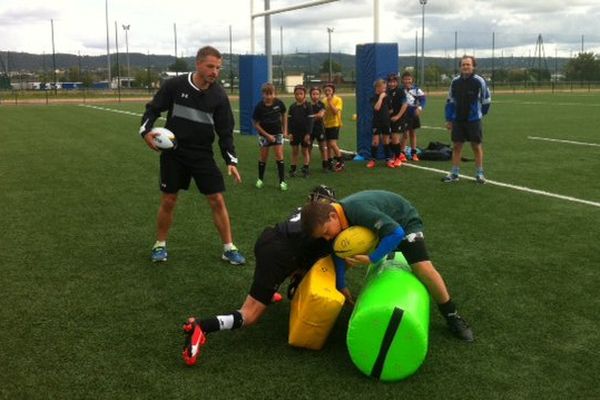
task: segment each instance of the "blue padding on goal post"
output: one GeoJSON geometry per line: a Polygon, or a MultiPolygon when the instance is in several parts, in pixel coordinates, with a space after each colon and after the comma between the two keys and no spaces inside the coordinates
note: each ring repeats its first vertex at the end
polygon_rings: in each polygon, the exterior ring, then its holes
{"type": "Polygon", "coordinates": [[[240,116],[240,130],[242,134],[249,135],[256,135],[257,133],[252,124],[252,115],[254,108],[258,102],[262,100],[261,87],[268,80],[267,65],[267,58],[263,55],[240,55],[239,60],[239,64],[240,98],[239,102],[240,116]]]}
{"type": "MultiPolygon", "coordinates": [[[[386,79],[389,74],[394,73],[398,73],[398,47],[396,43],[373,43],[369,44],[361,44],[356,46],[356,98],[357,120],[357,155],[366,159],[371,159],[372,124],[373,110],[369,100],[374,94],[374,90],[373,83],[378,79],[386,79]]],[[[383,158],[383,152],[381,147],[377,158],[383,158]]]]}

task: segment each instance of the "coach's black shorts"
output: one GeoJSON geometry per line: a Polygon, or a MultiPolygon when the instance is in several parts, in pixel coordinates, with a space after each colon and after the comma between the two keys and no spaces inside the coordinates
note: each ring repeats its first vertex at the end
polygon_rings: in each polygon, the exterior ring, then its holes
{"type": "Polygon", "coordinates": [[[462,142],[481,143],[483,138],[482,125],[481,120],[477,121],[469,122],[468,121],[462,122],[453,122],[452,127],[451,136],[452,142],[462,142]]]}
{"type": "Polygon", "coordinates": [[[253,281],[249,293],[253,298],[266,305],[270,304],[273,295],[278,289],[282,282],[294,272],[298,269],[297,261],[293,256],[295,251],[292,243],[274,228],[270,227],[264,230],[256,242],[254,250],[256,262],[253,281]]]}
{"type": "Polygon", "coordinates": [[[332,127],[328,128],[325,128],[325,134],[326,140],[337,140],[339,139],[339,135],[340,127],[332,127]]]}
{"type": "Polygon", "coordinates": [[[427,249],[425,243],[424,237],[422,232],[416,232],[418,233],[409,234],[405,239],[401,241],[396,250],[402,252],[409,265],[419,262],[424,261],[428,261],[430,260],[427,249]]]}
{"type": "Polygon", "coordinates": [[[169,152],[162,152],[160,156],[160,190],[165,193],[173,194],[182,189],[187,190],[193,177],[200,192],[205,195],[220,193],[225,191],[225,185],[223,176],[212,157],[208,156],[200,158],[193,158],[181,157],[169,152]]]}

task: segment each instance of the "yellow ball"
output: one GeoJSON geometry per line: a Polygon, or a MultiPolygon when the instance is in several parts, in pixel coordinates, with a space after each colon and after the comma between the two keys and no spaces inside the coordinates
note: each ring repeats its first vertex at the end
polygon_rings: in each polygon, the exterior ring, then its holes
{"type": "Polygon", "coordinates": [[[368,255],[374,250],[378,243],[378,238],[376,234],[368,228],[360,226],[351,226],[338,234],[334,242],[333,247],[335,253],[338,257],[343,258],[351,257],[357,255],[368,255]]]}

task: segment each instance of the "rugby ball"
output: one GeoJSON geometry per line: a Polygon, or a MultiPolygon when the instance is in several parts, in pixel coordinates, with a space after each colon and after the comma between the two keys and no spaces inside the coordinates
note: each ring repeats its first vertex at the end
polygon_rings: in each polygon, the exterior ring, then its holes
{"type": "Polygon", "coordinates": [[[166,128],[160,127],[154,127],[148,134],[158,134],[153,138],[153,142],[158,149],[165,150],[172,149],[176,147],[176,138],[173,132],[166,128]]]}
{"type": "Polygon", "coordinates": [[[360,226],[351,226],[338,234],[333,244],[333,248],[336,255],[341,258],[352,257],[356,255],[369,255],[374,250],[378,243],[378,238],[376,234],[368,228],[360,226]]]}

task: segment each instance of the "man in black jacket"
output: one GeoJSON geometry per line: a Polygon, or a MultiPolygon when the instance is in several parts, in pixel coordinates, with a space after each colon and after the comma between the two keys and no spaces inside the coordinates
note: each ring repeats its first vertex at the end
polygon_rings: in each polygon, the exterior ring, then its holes
{"type": "Polygon", "coordinates": [[[158,151],[152,140],[156,134],[151,132],[154,123],[160,116],[161,112],[168,111],[165,127],[175,134],[177,147],[160,153],[160,183],[161,197],[157,220],[157,238],[152,250],[152,262],[167,261],[166,240],[171,223],[179,189],[188,190],[192,177],[201,193],[205,195],[211,208],[214,222],[224,246],[222,259],[235,265],[244,264],[245,260],[233,243],[230,221],[223,195],[225,188],[223,176],[214,159],[212,148],[216,132],[219,137],[219,146],[229,174],[239,183],[241,178],[237,169],[237,160],[233,139],[234,120],[230,102],[225,92],[217,81],[222,63],[222,56],[218,50],[207,45],[199,50],[196,57],[196,71],[166,81],[148,104],[142,119],[140,134],[151,149],[158,151]]]}

